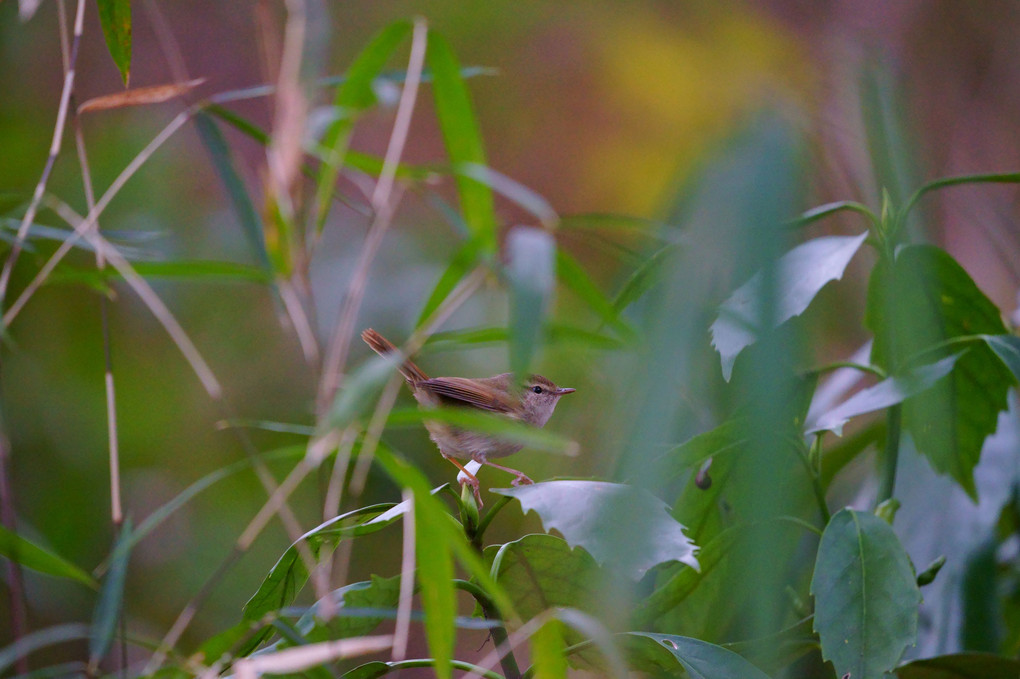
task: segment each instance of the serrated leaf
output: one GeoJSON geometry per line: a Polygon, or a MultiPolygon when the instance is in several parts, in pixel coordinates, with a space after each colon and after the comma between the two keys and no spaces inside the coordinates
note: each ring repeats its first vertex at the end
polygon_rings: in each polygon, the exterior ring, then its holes
{"type": "Polygon", "coordinates": [[[643,632],[628,632],[625,636],[628,641],[632,668],[654,673],[674,672],[681,667],[690,679],[770,679],[763,672],[739,655],[720,646],[696,639],[681,636],[643,632]]]}
{"type": "Polygon", "coordinates": [[[960,653],[913,661],[896,669],[895,673],[898,679],[1016,679],[1020,674],[1020,660],[984,653],[960,653]]]}
{"type": "Polygon", "coordinates": [[[516,609],[523,619],[531,619],[548,608],[569,607],[591,611],[599,599],[604,575],[593,557],[582,548],[572,548],[561,538],[546,534],[531,534],[500,546],[493,560],[492,575],[511,598],[516,609]]]}
{"type": "Polygon", "coordinates": [[[92,576],[61,556],[26,539],[0,525],[0,555],[24,567],[52,576],[76,581],[94,589],[98,588],[98,583],[92,576]]]}
{"type": "MultiPolygon", "coordinates": [[[[318,558],[323,549],[334,550],[342,539],[356,537],[373,533],[386,527],[402,517],[406,506],[402,503],[398,505],[386,504],[372,505],[343,514],[321,524],[298,539],[306,543],[313,556],[318,558]]],[[[278,610],[291,603],[308,578],[308,572],[294,542],[284,553],[270,571],[257,591],[243,607],[243,617],[247,620],[257,620],[269,612],[278,610]]]]}
{"type": "Polygon", "coordinates": [[[984,339],[988,346],[993,350],[996,355],[1009,370],[1013,374],[1014,380],[1020,380],[1020,337],[1013,335],[986,335],[984,339]]]}
{"type": "Polygon", "coordinates": [[[109,52],[120,73],[126,87],[129,81],[132,50],[132,33],[131,0],[97,0],[100,22],[109,52]]]}
{"type": "MultiPolygon", "coordinates": [[[[928,361],[942,358],[955,350],[949,343],[958,338],[1007,334],[998,309],[978,288],[971,278],[950,255],[937,247],[917,245],[899,248],[893,262],[883,259],[874,268],[869,285],[865,322],[875,335],[871,361],[894,373],[899,366],[911,367],[921,355],[928,361]]],[[[1006,394],[1015,380],[996,353],[985,343],[974,343],[957,363],[949,378],[903,402],[903,420],[919,451],[926,456],[936,471],[951,474],[972,497],[977,496],[972,475],[985,438],[996,430],[998,413],[1007,407],[1006,394]]]]}
{"type": "MultiPolygon", "coordinates": [[[[487,164],[480,130],[472,108],[469,94],[461,73],[461,69],[446,39],[430,30],[426,59],[432,71],[434,80],[433,85],[436,111],[450,163],[455,166],[462,163],[487,164]]],[[[463,217],[473,237],[477,241],[482,252],[492,253],[496,252],[497,236],[497,225],[492,190],[486,185],[468,176],[457,174],[455,178],[463,217]]]]}
{"type": "Polygon", "coordinates": [[[697,569],[696,546],[683,533],[684,527],[672,518],[665,503],[644,490],[621,484],[591,481],[550,481],[511,489],[492,489],[497,493],[519,499],[524,513],[534,510],[541,519],[545,530],[557,529],[572,547],[581,546],[600,563],[618,568],[631,577],[640,578],[647,570],[660,563],[676,560],[697,569]]]}
{"type": "Polygon", "coordinates": [[[930,388],[951,372],[957,361],[964,354],[958,353],[946,357],[934,363],[922,366],[898,375],[886,379],[873,386],[856,393],[846,401],[818,417],[817,421],[806,430],[807,435],[822,431],[832,431],[838,436],[842,435],[843,425],[853,417],[886,408],[900,403],[930,388]]]}
{"type": "MultiPolygon", "coordinates": [[[[803,313],[821,289],[829,282],[841,278],[850,260],[867,238],[866,232],[858,236],[847,237],[831,236],[814,239],[789,250],[776,264],[777,287],[773,322],[775,326],[803,313]]],[[[757,340],[761,322],[759,307],[762,300],[762,273],[760,271],[730,296],[721,306],[718,318],[711,326],[712,344],[720,354],[724,378],[729,381],[734,363],[742,350],[757,340]]]]}
{"type": "Polygon", "coordinates": [[[921,597],[909,559],[891,526],[872,514],[845,509],[833,516],[822,535],[810,589],[815,598],[815,631],[819,634],[823,658],[832,662],[838,677],[848,673],[856,679],[879,679],[896,666],[907,647],[915,643],[917,636],[918,610],[921,597]]]}
{"type": "Polygon", "coordinates": [[[508,234],[507,241],[508,264],[506,270],[510,285],[510,362],[512,370],[518,375],[525,375],[541,343],[543,326],[552,301],[555,279],[556,244],[551,234],[544,230],[528,227],[516,227],[508,234]]]}
{"type": "Polygon", "coordinates": [[[131,550],[129,544],[132,528],[130,518],[121,525],[121,530],[112,552],[111,566],[104,580],[93,616],[89,647],[89,665],[95,667],[105,656],[111,645],[117,626],[117,622],[122,614],[124,587],[131,550]]]}
{"type": "Polygon", "coordinates": [[[233,207],[256,261],[267,271],[271,270],[271,265],[264,241],[264,229],[261,219],[235,166],[230,149],[222,133],[209,114],[199,111],[193,118],[201,140],[211,157],[214,167],[230,198],[233,207]]]}

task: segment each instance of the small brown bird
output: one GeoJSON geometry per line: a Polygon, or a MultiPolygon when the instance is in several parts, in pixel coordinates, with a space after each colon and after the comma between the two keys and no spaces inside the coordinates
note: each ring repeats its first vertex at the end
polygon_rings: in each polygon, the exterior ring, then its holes
{"type": "MultiPolygon", "coordinates": [[[[455,406],[473,408],[500,415],[538,427],[544,426],[551,416],[560,398],[564,395],[574,392],[574,388],[559,388],[553,382],[539,375],[531,375],[523,385],[518,383],[512,373],[505,373],[487,378],[442,377],[430,378],[412,361],[406,360],[399,369],[415,398],[423,409],[434,409],[441,406],[455,406]]],[[[533,481],[521,472],[492,462],[488,459],[507,456],[521,449],[522,445],[484,434],[469,431],[440,422],[426,420],[425,425],[442,455],[466,474],[477,498],[479,480],[454,458],[470,460],[515,474],[513,485],[529,484],[533,481]]],[[[396,347],[373,329],[365,329],[361,337],[374,351],[383,356],[397,351],[396,347]]]]}

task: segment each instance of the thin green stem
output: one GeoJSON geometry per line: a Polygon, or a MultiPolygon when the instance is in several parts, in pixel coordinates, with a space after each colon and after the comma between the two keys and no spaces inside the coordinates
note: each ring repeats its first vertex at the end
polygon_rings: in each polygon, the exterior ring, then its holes
{"type": "MultiPolygon", "coordinates": [[[[501,624],[490,629],[490,634],[497,649],[503,647],[508,649],[505,655],[500,656],[500,663],[504,673],[505,679],[522,679],[520,670],[515,657],[508,645],[508,636],[505,626],[501,624]]],[[[481,608],[486,619],[502,622],[498,609],[487,593],[475,583],[455,578],[453,582],[456,588],[469,593],[477,602],[481,608]]]]}
{"type": "Polygon", "coordinates": [[[881,379],[885,379],[888,375],[880,367],[848,361],[835,361],[815,368],[811,370],[811,374],[818,374],[842,368],[850,368],[871,374],[881,379]]]}
{"type": "Polygon", "coordinates": [[[479,521],[475,532],[479,540],[480,540],[488,526],[502,508],[506,506],[513,498],[506,496],[501,496],[487,512],[483,518],[479,521]]]}
{"type": "Polygon", "coordinates": [[[806,451],[802,441],[799,441],[796,449],[800,458],[803,463],[811,481],[812,487],[822,520],[823,527],[828,525],[831,515],[827,505],[825,494],[825,490],[821,482],[821,476],[819,470],[811,460],[816,457],[820,458],[820,443],[821,437],[816,437],[815,443],[812,447],[810,453],[806,451]],[[818,445],[818,451],[814,449],[818,445]]]}
{"type": "Polygon", "coordinates": [[[896,404],[889,409],[887,419],[888,424],[885,451],[883,471],[880,488],[875,503],[876,507],[887,500],[893,498],[898,461],[899,445],[901,436],[902,404],[896,404]]]}

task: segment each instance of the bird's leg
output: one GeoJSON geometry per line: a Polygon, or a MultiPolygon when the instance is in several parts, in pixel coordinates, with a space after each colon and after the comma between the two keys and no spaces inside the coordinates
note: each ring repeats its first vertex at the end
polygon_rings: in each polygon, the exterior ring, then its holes
{"type": "Polygon", "coordinates": [[[475,458],[475,461],[485,465],[491,466],[515,475],[515,479],[512,483],[513,486],[526,485],[530,485],[534,483],[530,478],[520,471],[500,465],[484,459],[479,459],[475,458]]]}
{"type": "Polygon", "coordinates": [[[483,508],[483,503],[480,494],[480,483],[477,477],[467,469],[458,461],[454,458],[443,454],[443,457],[452,463],[465,475],[467,482],[471,487],[479,508],[483,508]]]}

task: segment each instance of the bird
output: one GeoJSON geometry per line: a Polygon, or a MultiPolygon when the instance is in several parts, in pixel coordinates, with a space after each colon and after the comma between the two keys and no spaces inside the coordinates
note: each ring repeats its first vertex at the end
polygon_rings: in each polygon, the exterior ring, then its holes
{"type": "MultiPolygon", "coordinates": [[[[540,428],[547,423],[561,397],[574,392],[574,388],[560,387],[541,375],[531,375],[521,382],[510,372],[486,378],[442,377],[430,378],[409,358],[399,366],[399,371],[421,408],[428,410],[444,407],[462,407],[499,415],[540,428]]],[[[478,478],[457,460],[470,460],[508,472],[515,476],[512,485],[533,484],[532,480],[520,471],[492,462],[490,458],[502,458],[520,450],[523,445],[491,435],[475,432],[434,420],[425,420],[425,425],[440,454],[464,473],[481,507],[478,478]]],[[[380,357],[399,352],[395,346],[375,330],[368,328],[360,336],[380,357]]]]}

